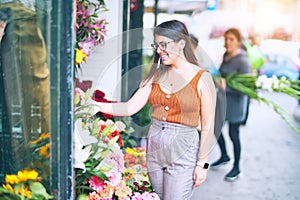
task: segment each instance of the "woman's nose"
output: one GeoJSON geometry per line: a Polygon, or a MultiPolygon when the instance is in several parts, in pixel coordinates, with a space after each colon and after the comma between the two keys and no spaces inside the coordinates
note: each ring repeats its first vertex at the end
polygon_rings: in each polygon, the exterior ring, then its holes
{"type": "Polygon", "coordinates": [[[163,51],[160,49],[160,48],[159,46],[156,50],[156,51],[158,54],[163,51]]]}

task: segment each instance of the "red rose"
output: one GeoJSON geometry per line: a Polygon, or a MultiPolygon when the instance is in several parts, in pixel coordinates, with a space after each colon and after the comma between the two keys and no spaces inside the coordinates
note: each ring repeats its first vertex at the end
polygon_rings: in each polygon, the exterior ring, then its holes
{"type": "Polygon", "coordinates": [[[105,103],[106,99],[103,97],[105,97],[105,93],[99,90],[95,90],[93,95],[92,98],[93,100],[99,102],[103,102],[104,101],[105,103]]]}

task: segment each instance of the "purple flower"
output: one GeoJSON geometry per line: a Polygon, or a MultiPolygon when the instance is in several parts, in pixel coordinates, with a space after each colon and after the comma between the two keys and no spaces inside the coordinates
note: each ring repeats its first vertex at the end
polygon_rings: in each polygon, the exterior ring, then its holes
{"type": "Polygon", "coordinates": [[[95,42],[93,39],[89,38],[85,41],[83,42],[78,42],[78,44],[81,50],[88,56],[89,56],[91,52],[91,48],[94,46],[95,42]]]}

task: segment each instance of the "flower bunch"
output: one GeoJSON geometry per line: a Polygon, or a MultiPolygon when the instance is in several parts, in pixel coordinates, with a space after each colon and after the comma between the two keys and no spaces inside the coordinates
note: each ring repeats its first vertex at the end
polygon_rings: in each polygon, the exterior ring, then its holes
{"type": "Polygon", "coordinates": [[[104,43],[104,39],[106,32],[106,19],[98,19],[98,13],[101,12],[107,11],[104,0],[99,0],[95,1],[89,0],[77,0],[76,23],[75,28],[76,26],[76,33],[75,60],[76,66],[80,67],[81,62],[86,62],[87,58],[90,54],[93,47],[99,44],[104,43]]]}
{"type": "Polygon", "coordinates": [[[50,133],[42,133],[38,138],[34,139],[29,142],[29,146],[32,152],[32,159],[30,165],[27,167],[32,168],[33,168],[37,170],[43,181],[42,181],[46,188],[49,188],[50,180],[49,181],[50,173],[50,133]]]}
{"type": "Polygon", "coordinates": [[[119,181],[120,182],[116,185],[112,185],[107,183],[98,177],[92,177],[90,181],[89,182],[91,188],[95,190],[89,194],[87,198],[88,200],[92,200],[105,199],[105,200],[112,199],[115,197],[116,197],[120,200],[130,199],[129,197],[131,196],[132,192],[132,190],[126,184],[123,180],[119,181]]]}
{"type": "Polygon", "coordinates": [[[125,138],[131,136],[129,135],[133,130],[130,125],[131,121],[127,118],[123,118],[117,122],[114,118],[108,119],[96,117],[91,115],[91,100],[103,102],[109,102],[105,97],[104,93],[100,91],[96,91],[91,99],[89,91],[84,92],[76,87],[75,92],[75,122],[74,163],[76,174],[76,189],[78,197],[91,200],[95,199],[99,200],[104,199],[159,199],[151,188],[145,164],[145,148],[126,148],[125,152],[126,158],[121,148],[124,144],[121,133],[126,133],[125,138]]]}
{"type": "Polygon", "coordinates": [[[134,194],[131,199],[134,200],[158,200],[160,199],[158,195],[156,193],[152,192],[146,192],[142,193],[134,192],[134,194]]]}
{"type": "Polygon", "coordinates": [[[145,168],[146,166],[146,149],[142,147],[136,147],[132,148],[128,147],[125,150],[125,156],[124,154],[125,163],[126,167],[131,167],[133,166],[140,165],[145,168]]]}
{"type": "MultiPolygon", "coordinates": [[[[112,199],[116,198],[121,199],[159,199],[152,189],[149,180],[145,166],[145,162],[143,165],[135,165],[125,169],[124,155],[119,145],[123,143],[118,139],[122,137],[118,133],[126,127],[121,121],[114,122],[110,120],[104,121],[99,119],[95,119],[92,125],[93,127],[87,128],[92,132],[86,132],[77,128],[76,135],[81,134],[79,136],[75,137],[76,144],[75,147],[75,168],[77,168],[76,177],[76,187],[79,193],[89,193],[85,198],[91,200],[112,199]],[[78,142],[78,137],[79,137],[80,142],[78,142]]],[[[141,156],[145,157],[144,151],[141,147],[140,153],[134,155],[139,157],[141,156]]],[[[80,119],[75,126],[86,126],[80,119]]],[[[145,159],[141,159],[144,163],[145,159]]]]}
{"type": "Polygon", "coordinates": [[[75,150],[74,165],[76,169],[76,186],[78,194],[83,193],[88,194],[89,199],[99,199],[113,195],[117,196],[121,199],[124,195],[128,197],[127,193],[131,193],[130,187],[127,190],[122,181],[122,174],[124,171],[124,155],[121,149],[123,145],[123,141],[120,133],[124,131],[127,125],[120,121],[115,122],[109,119],[105,120],[91,116],[90,103],[91,98],[89,94],[89,90],[85,93],[76,87],[75,92],[75,103],[76,107],[75,112],[75,117],[76,121],[75,126],[75,137],[74,148],[75,150]]]}
{"type": "Polygon", "coordinates": [[[123,130],[124,126],[123,122],[119,122],[114,123],[113,121],[109,120],[105,122],[99,119],[95,119],[92,124],[84,123],[80,120],[77,121],[75,125],[75,155],[74,162],[75,168],[82,170],[77,170],[77,184],[80,189],[80,185],[84,183],[86,179],[96,175],[103,179],[105,181],[107,181],[111,184],[116,185],[120,181],[122,177],[121,175],[124,170],[124,156],[119,144],[122,144],[122,140],[119,132],[123,130]]]}
{"type": "Polygon", "coordinates": [[[249,74],[240,74],[232,73],[225,78],[227,85],[232,88],[244,94],[249,96],[251,98],[264,103],[272,107],[275,112],[281,116],[281,117],[295,132],[300,134],[300,131],[292,124],[290,119],[291,115],[284,109],[274,102],[263,97],[262,91],[283,93],[300,100],[300,92],[299,81],[295,81],[287,79],[286,77],[282,77],[278,79],[275,75],[269,78],[265,75],[256,76],[249,74]]]}
{"type": "Polygon", "coordinates": [[[39,181],[38,172],[34,170],[25,169],[20,171],[19,170],[17,174],[7,174],[5,177],[5,184],[1,187],[0,188],[0,197],[4,199],[24,199],[28,200],[39,199],[51,199],[54,197],[50,195],[49,195],[44,187],[39,181]]]}
{"type": "Polygon", "coordinates": [[[123,180],[125,180],[133,192],[131,199],[141,200],[146,199],[144,200],[155,199],[159,199],[158,195],[155,192],[152,188],[150,182],[147,171],[146,164],[146,149],[143,147],[139,147],[129,148],[129,147],[125,149],[124,159],[126,168],[123,174],[123,180]]]}
{"type": "Polygon", "coordinates": [[[270,78],[269,79],[266,75],[262,75],[258,77],[256,81],[256,87],[259,89],[267,91],[271,91],[284,93],[294,98],[299,99],[300,99],[300,87],[297,85],[299,81],[293,81],[285,77],[277,78],[278,77],[274,75],[270,78]]]}

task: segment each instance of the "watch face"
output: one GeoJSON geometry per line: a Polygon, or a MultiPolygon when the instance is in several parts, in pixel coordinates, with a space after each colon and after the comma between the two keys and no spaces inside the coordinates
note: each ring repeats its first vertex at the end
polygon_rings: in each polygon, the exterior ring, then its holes
{"type": "Polygon", "coordinates": [[[205,163],[203,167],[204,169],[208,169],[209,165],[208,163],[205,163]]]}

